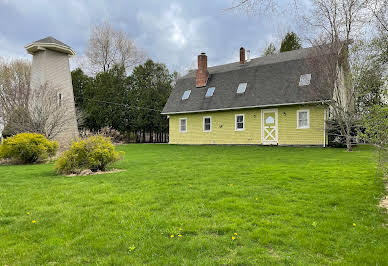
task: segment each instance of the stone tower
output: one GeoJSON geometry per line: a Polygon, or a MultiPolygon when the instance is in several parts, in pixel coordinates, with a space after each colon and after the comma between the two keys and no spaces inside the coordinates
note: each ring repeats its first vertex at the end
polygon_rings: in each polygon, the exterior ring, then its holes
{"type": "Polygon", "coordinates": [[[25,48],[29,54],[33,55],[30,86],[31,87],[30,106],[31,108],[31,103],[44,106],[48,112],[52,113],[48,127],[52,127],[52,125],[57,125],[54,139],[58,141],[62,145],[67,146],[74,139],[78,139],[78,131],[72,83],[70,68],[69,63],[69,58],[75,54],[71,47],[59,41],[52,37],[48,37],[29,44],[25,48]],[[40,98],[42,99],[31,99],[31,97],[40,98]]]}

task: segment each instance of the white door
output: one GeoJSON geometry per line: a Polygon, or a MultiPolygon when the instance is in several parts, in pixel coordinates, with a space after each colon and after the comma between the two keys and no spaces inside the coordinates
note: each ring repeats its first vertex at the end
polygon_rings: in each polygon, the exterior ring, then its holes
{"type": "Polygon", "coordinates": [[[277,145],[278,143],[278,110],[276,109],[263,109],[262,112],[261,124],[261,128],[262,144],[267,145],[277,145]]]}

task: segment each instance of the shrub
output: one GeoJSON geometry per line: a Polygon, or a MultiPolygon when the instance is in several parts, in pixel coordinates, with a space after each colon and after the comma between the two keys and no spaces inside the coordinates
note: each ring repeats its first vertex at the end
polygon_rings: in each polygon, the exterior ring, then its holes
{"type": "Polygon", "coordinates": [[[57,160],[55,168],[58,173],[63,174],[77,174],[84,170],[88,169],[94,172],[99,170],[101,171],[105,171],[107,166],[112,163],[118,161],[120,158],[120,153],[116,152],[114,147],[109,138],[104,137],[100,136],[93,136],[83,140],[77,142],[73,142],[69,150],[65,151],[61,157],[57,160]]]}
{"type": "Polygon", "coordinates": [[[114,143],[119,143],[125,141],[126,136],[120,133],[120,131],[114,129],[111,127],[107,126],[103,128],[96,132],[93,132],[87,129],[84,129],[80,131],[80,135],[82,139],[85,139],[90,137],[99,135],[101,136],[110,138],[110,140],[114,143]]]}
{"type": "Polygon", "coordinates": [[[21,133],[19,134],[5,139],[3,145],[0,146],[0,158],[9,159],[17,161],[23,163],[32,163],[41,162],[45,160],[50,157],[55,156],[58,149],[58,143],[54,141],[50,141],[41,134],[31,133],[21,133]]]}
{"type": "MultiPolygon", "coordinates": [[[[345,148],[346,146],[346,139],[344,135],[342,135],[339,124],[337,120],[332,119],[327,121],[326,122],[327,129],[328,135],[328,145],[329,147],[340,148],[345,148]]],[[[358,143],[358,141],[356,137],[357,135],[357,127],[354,125],[352,125],[350,135],[351,133],[351,141],[353,145],[358,143]]]]}

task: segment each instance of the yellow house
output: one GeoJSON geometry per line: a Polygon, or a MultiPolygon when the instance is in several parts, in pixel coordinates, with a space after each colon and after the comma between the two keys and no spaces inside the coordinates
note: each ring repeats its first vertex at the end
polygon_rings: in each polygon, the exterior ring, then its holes
{"type": "Polygon", "coordinates": [[[314,54],[314,48],[307,48],[249,60],[245,60],[245,49],[241,48],[239,62],[207,68],[207,56],[203,53],[198,56],[198,70],[190,72],[178,80],[162,112],[169,116],[169,144],[251,144],[274,145],[314,145],[327,146],[326,120],[328,115],[328,104],[332,97],[335,83],[321,73],[320,68],[314,66],[323,64],[320,60],[327,60],[332,54],[314,54]]]}

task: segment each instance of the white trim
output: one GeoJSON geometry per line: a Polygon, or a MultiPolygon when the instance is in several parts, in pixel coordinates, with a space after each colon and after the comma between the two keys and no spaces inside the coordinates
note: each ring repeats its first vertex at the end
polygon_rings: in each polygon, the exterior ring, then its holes
{"type": "Polygon", "coordinates": [[[261,112],[261,140],[263,145],[278,145],[278,109],[276,108],[274,109],[262,109],[261,112]],[[272,113],[275,112],[275,141],[265,141],[264,138],[264,114],[267,113],[272,113]]]}
{"type": "Polygon", "coordinates": [[[186,133],[187,131],[187,118],[180,118],[179,121],[179,132],[182,133],[186,133]],[[184,131],[181,130],[181,121],[184,120],[185,120],[186,128],[186,130],[184,131]]]}
{"type": "Polygon", "coordinates": [[[64,52],[66,52],[70,54],[72,56],[76,54],[73,49],[67,46],[55,43],[32,43],[27,45],[24,47],[29,53],[31,50],[32,54],[34,52],[32,48],[36,47],[38,51],[40,47],[46,48],[56,48],[64,52]]]}
{"type": "Polygon", "coordinates": [[[310,110],[308,109],[299,109],[301,110],[297,110],[297,127],[295,128],[300,129],[309,129],[310,127],[310,110]],[[307,112],[307,126],[301,127],[299,127],[299,113],[301,113],[302,112],[307,112]]]}
{"type": "Polygon", "coordinates": [[[242,82],[241,84],[240,82],[236,91],[237,94],[244,94],[246,90],[247,86],[247,82],[242,82]],[[244,87],[244,89],[240,91],[239,92],[240,87],[244,87]]]}
{"type": "Polygon", "coordinates": [[[327,110],[325,107],[324,112],[324,124],[323,129],[324,127],[323,134],[324,134],[323,141],[323,147],[326,147],[326,114],[327,110]]]}
{"type": "Polygon", "coordinates": [[[214,111],[231,110],[236,110],[243,109],[256,108],[273,107],[277,106],[296,105],[306,104],[325,103],[332,101],[330,100],[322,100],[324,101],[320,101],[300,102],[294,103],[274,104],[263,105],[247,106],[242,107],[222,108],[215,109],[201,110],[188,111],[174,112],[162,112],[161,114],[167,115],[170,114],[182,114],[189,113],[208,112],[214,111]]]}
{"type": "Polygon", "coordinates": [[[213,97],[215,91],[215,87],[214,86],[212,87],[208,87],[205,94],[205,98],[209,98],[213,97]],[[212,94],[208,96],[207,95],[210,89],[213,89],[212,94]]]}
{"type": "Polygon", "coordinates": [[[211,132],[212,130],[212,120],[211,116],[204,116],[203,119],[203,132],[211,132]],[[205,130],[205,119],[208,118],[210,119],[210,130],[205,130]]]}
{"type": "Polygon", "coordinates": [[[245,114],[235,114],[235,131],[244,131],[245,129],[245,114]],[[242,116],[243,118],[243,128],[237,128],[237,118],[238,116],[242,116]]]}
{"type": "Polygon", "coordinates": [[[191,90],[186,90],[183,94],[181,98],[182,101],[189,99],[189,98],[191,94],[191,90]],[[187,98],[184,98],[186,93],[187,91],[188,93],[187,98]]]}

